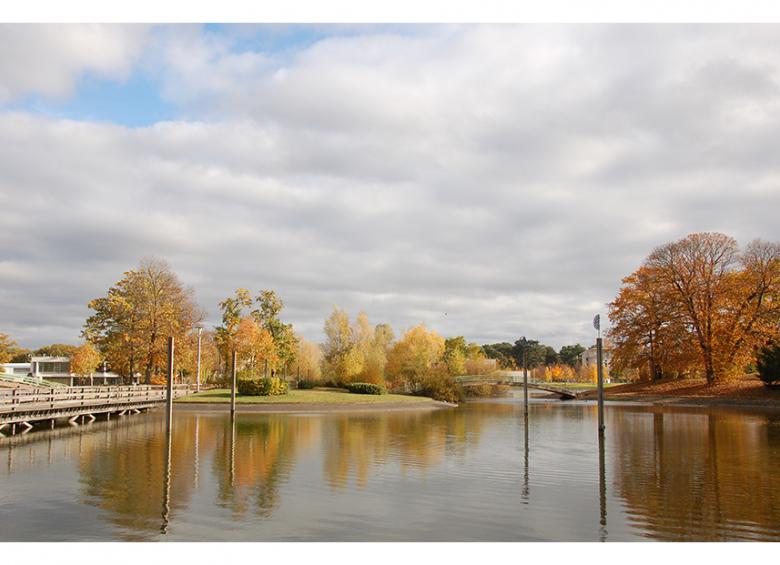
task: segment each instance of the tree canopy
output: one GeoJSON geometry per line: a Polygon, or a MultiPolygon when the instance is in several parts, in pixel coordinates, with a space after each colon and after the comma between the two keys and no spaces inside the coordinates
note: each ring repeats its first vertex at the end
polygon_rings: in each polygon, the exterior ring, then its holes
{"type": "Polygon", "coordinates": [[[657,248],[633,274],[625,278],[618,297],[610,304],[611,337],[615,345],[615,359],[620,366],[647,372],[653,378],[682,373],[701,373],[711,383],[739,374],[753,358],[756,348],[778,335],[780,314],[780,244],[754,240],[741,251],[733,237],[718,233],[694,233],[682,239],[657,248]]]}
{"type": "Polygon", "coordinates": [[[95,312],[86,320],[82,334],[86,339],[95,345],[114,371],[132,378],[137,372],[143,372],[147,384],[152,383],[152,376],[165,373],[167,361],[167,339],[170,335],[176,339],[178,355],[182,355],[191,342],[186,337],[204,316],[195,301],[193,290],[184,286],[165,261],[152,258],[142,260],[137,268],[126,272],[121,280],[109,289],[106,296],[90,301],[88,307],[95,312]]]}

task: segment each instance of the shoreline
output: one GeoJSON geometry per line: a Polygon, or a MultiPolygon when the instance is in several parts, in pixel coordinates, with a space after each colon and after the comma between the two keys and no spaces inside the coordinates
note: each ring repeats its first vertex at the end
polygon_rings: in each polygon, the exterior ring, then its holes
{"type": "MultiPolygon", "coordinates": [[[[642,404],[662,407],[666,406],[675,407],[717,407],[750,408],[780,410],[780,403],[772,399],[709,398],[704,397],[686,397],[666,395],[644,395],[618,396],[605,394],[605,402],[620,402],[642,404]]],[[[595,398],[583,398],[588,402],[596,402],[595,398]]]]}
{"type": "MultiPolygon", "coordinates": [[[[709,383],[704,378],[691,378],[685,379],[669,378],[652,382],[635,382],[615,385],[604,389],[604,399],[608,402],[640,403],[648,406],[669,407],[716,407],[749,408],[768,410],[780,410],[780,390],[767,388],[755,373],[748,373],[736,378],[709,383]]],[[[597,390],[591,389],[580,396],[580,400],[595,402],[597,398],[597,390]]]]}
{"type": "MultiPolygon", "coordinates": [[[[450,408],[455,408],[459,405],[434,400],[409,403],[383,402],[366,404],[358,403],[286,403],[264,404],[236,403],[236,412],[251,413],[294,413],[315,414],[337,412],[386,412],[434,410],[450,408]]],[[[174,409],[197,410],[213,412],[230,412],[229,403],[221,402],[201,402],[189,401],[187,402],[174,402],[174,409]]]]}

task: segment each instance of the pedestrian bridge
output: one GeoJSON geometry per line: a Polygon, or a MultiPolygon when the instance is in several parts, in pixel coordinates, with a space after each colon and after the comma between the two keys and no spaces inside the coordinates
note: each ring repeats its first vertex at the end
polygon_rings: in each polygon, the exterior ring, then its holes
{"type": "MultiPolygon", "coordinates": [[[[23,434],[33,428],[33,423],[46,422],[53,428],[57,419],[67,419],[71,425],[78,425],[78,422],[94,421],[97,415],[104,415],[109,419],[112,414],[121,416],[146,410],[167,403],[167,391],[165,386],[142,385],[133,386],[73,387],[41,388],[21,387],[10,389],[0,389],[0,436],[10,431],[14,435],[18,427],[23,434]]],[[[173,398],[189,394],[194,389],[189,385],[174,385],[173,390],[173,398]]]]}
{"type": "MultiPolygon", "coordinates": [[[[464,386],[473,386],[483,384],[503,384],[511,386],[523,386],[522,378],[518,379],[517,377],[497,373],[495,374],[458,376],[455,380],[464,386]]],[[[547,392],[558,395],[563,400],[575,400],[584,397],[591,389],[574,390],[549,382],[541,382],[528,380],[528,388],[547,392]]]]}

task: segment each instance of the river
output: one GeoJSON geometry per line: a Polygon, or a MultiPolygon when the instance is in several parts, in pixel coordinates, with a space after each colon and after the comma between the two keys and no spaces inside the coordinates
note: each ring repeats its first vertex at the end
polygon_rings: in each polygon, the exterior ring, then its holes
{"type": "Polygon", "coordinates": [[[605,441],[599,450],[595,405],[579,402],[533,401],[526,428],[521,398],[474,402],[456,409],[373,413],[279,414],[239,413],[233,423],[226,413],[176,409],[170,437],[162,410],[74,428],[66,427],[0,439],[0,541],[113,541],[117,540],[226,541],[481,541],[780,540],[780,412],[730,408],[662,408],[632,404],[607,404],[605,441]]]}

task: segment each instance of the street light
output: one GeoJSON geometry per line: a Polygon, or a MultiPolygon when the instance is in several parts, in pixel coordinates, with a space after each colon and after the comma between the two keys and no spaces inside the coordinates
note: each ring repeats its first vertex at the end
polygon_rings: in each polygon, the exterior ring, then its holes
{"type": "Polygon", "coordinates": [[[201,366],[201,336],[203,327],[199,326],[198,329],[197,357],[196,380],[196,392],[200,392],[201,366]]]}

